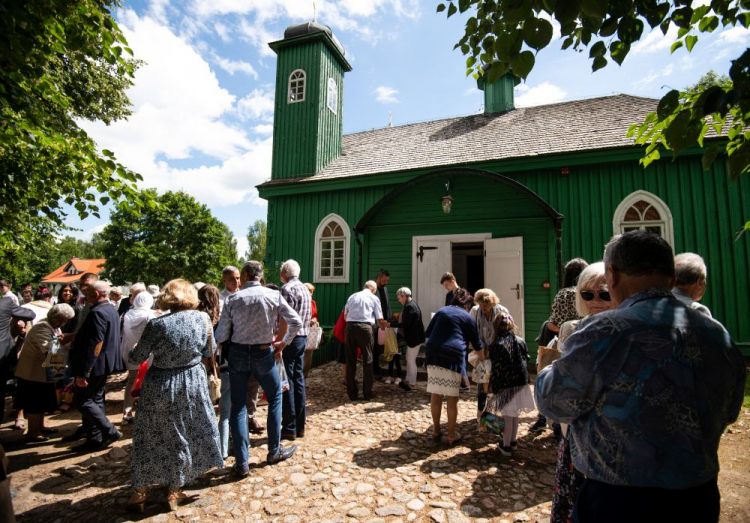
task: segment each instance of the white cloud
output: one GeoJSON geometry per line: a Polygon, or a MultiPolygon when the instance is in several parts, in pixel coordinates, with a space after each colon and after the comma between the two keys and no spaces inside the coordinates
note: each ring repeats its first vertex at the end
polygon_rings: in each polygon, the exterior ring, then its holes
{"type": "Polygon", "coordinates": [[[376,99],[379,102],[384,104],[391,103],[398,103],[399,101],[395,96],[399,91],[390,87],[384,86],[380,86],[375,89],[376,99]]]}
{"type": "Polygon", "coordinates": [[[478,92],[479,92],[478,88],[475,86],[467,88],[464,92],[463,95],[464,96],[470,96],[474,95],[478,92]]]}
{"type": "Polygon", "coordinates": [[[237,104],[238,114],[242,119],[246,120],[251,118],[256,119],[260,119],[266,121],[272,121],[274,108],[274,96],[273,92],[267,92],[261,89],[255,89],[249,94],[241,99],[237,104]]]}
{"type": "Polygon", "coordinates": [[[237,243],[237,252],[239,257],[244,257],[249,250],[249,243],[246,236],[233,236],[237,243]]]}
{"type": "Polygon", "coordinates": [[[636,81],[632,82],[632,86],[636,89],[641,89],[645,88],[651,84],[655,81],[661,78],[666,78],[670,76],[674,70],[674,66],[670,62],[663,70],[659,71],[650,70],[648,75],[636,81]]]}
{"type": "Polygon", "coordinates": [[[659,27],[654,28],[648,35],[633,46],[630,52],[630,56],[641,54],[648,54],[669,49],[677,38],[678,29],[673,23],[669,28],[665,36],[659,27]]]}
{"type": "Polygon", "coordinates": [[[735,27],[722,31],[718,36],[718,45],[745,44],[750,38],[750,30],[740,26],[735,26],[735,27]]]}
{"type": "Polygon", "coordinates": [[[369,24],[364,23],[368,18],[376,16],[380,13],[417,20],[421,15],[420,0],[317,0],[315,12],[311,1],[303,0],[193,0],[189,8],[198,20],[207,21],[219,16],[234,15],[241,38],[250,43],[259,51],[262,57],[271,57],[275,53],[267,46],[268,42],[280,39],[282,35],[273,33],[269,26],[280,19],[290,19],[296,23],[309,21],[314,17],[339,31],[350,31],[356,34],[362,39],[373,44],[384,38],[392,38],[393,34],[386,32],[374,31],[369,24]]]}
{"type": "Polygon", "coordinates": [[[649,85],[662,76],[657,73],[652,73],[632,83],[632,86],[637,89],[643,88],[649,85]]]}
{"type": "Polygon", "coordinates": [[[561,38],[561,27],[560,23],[549,14],[545,11],[541,11],[538,16],[541,18],[546,20],[552,24],[553,30],[552,41],[554,41],[561,38]]]}
{"type": "Polygon", "coordinates": [[[101,233],[109,224],[109,222],[106,222],[93,227],[83,232],[80,236],[76,236],[83,240],[88,241],[92,239],[94,234],[101,233]]]}
{"type": "Polygon", "coordinates": [[[250,75],[256,79],[258,78],[258,74],[252,66],[252,65],[246,62],[227,59],[214,54],[213,59],[216,64],[232,76],[237,72],[241,72],[250,75]]]}
{"type": "Polygon", "coordinates": [[[259,134],[272,134],[273,132],[273,125],[271,124],[262,124],[254,127],[254,131],[259,134]]]}
{"type": "Polygon", "coordinates": [[[228,27],[224,24],[220,22],[216,22],[214,25],[214,31],[219,37],[222,41],[227,43],[231,41],[229,33],[231,32],[228,27]]]}
{"type": "Polygon", "coordinates": [[[563,101],[567,93],[559,87],[548,82],[544,82],[534,87],[530,87],[526,84],[520,85],[515,90],[523,94],[515,96],[515,105],[518,107],[525,107],[543,105],[555,103],[563,101]]]}
{"type": "Polygon", "coordinates": [[[194,48],[163,25],[148,17],[139,17],[132,11],[126,10],[121,13],[121,27],[136,55],[147,63],[136,73],[135,84],[128,93],[133,103],[133,113],[129,120],[106,126],[100,122],[81,122],[100,147],[115,151],[119,161],[145,177],[140,187],[154,187],[160,192],[171,190],[184,190],[206,204],[222,206],[246,202],[266,204],[259,200],[254,186],[270,177],[271,153],[271,138],[248,139],[247,131],[227,123],[228,118],[240,111],[235,97],[221,86],[208,64],[194,48]],[[194,163],[197,156],[207,165],[193,168],[181,167],[172,160],[190,160],[194,163]]]}

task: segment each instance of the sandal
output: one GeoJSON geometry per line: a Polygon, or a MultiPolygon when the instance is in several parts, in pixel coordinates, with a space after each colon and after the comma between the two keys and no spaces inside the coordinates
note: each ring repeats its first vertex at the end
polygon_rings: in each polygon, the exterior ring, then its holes
{"type": "Polygon", "coordinates": [[[49,440],[49,438],[41,434],[40,435],[34,436],[24,435],[24,438],[25,442],[30,443],[38,443],[45,442],[49,440]]]}
{"type": "Polygon", "coordinates": [[[442,437],[442,432],[440,431],[437,432],[433,431],[431,436],[433,441],[440,441],[442,437]]]}
{"type": "Polygon", "coordinates": [[[462,440],[463,436],[462,434],[458,433],[453,433],[455,434],[452,436],[448,435],[447,440],[448,445],[452,447],[462,440]]]}
{"type": "Polygon", "coordinates": [[[62,414],[66,413],[71,410],[72,406],[71,404],[66,402],[62,402],[56,410],[55,413],[58,414],[62,414]]]}
{"type": "Polygon", "coordinates": [[[174,511],[188,496],[180,489],[172,489],[170,488],[168,492],[167,502],[168,502],[171,511],[174,511]]]}
{"type": "Polygon", "coordinates": [[[26,428],[26,422],[25,418],[17,418],[16,417],[14,427],[13,425],[12,430],[25,430],[26,428]]]}
{"type": "Polygon", "coordinates": [[[143,513],[147,499],[147,490],[140,492],[136,490],[128,501],[127,504],[127,510],[133,512],[138,512],[143,513]]]}
{"type": "Polygon", "coordinates": [[[49,435],[56,434],[60,431],[59,430],[55,428],[45,427],[41,429],[41,433],[45,435],[49,435]]]}

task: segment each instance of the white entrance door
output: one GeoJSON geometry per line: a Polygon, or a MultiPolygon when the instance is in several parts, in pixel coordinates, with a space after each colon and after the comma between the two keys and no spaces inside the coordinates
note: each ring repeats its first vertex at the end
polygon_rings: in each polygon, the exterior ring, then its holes
{"type": "Polygon", "coordinates": [[[416,294],[414,298],[421,310],[425,329],[429,323],[433,313],[437,312],[440,308],[444,306],[446,291],[440,283],[440,279],[445,272],[450,270],[452,262],[451,253],[451,242],[446,240],[415,239],[416,251],[413,255],[416,268],[414,285],[416,294]]]}
{"type": "Polygon", "coordinates": [[[522,237],[511,237],[507,238],[491,239],[485,240],[485,287],[494,290],[500,299],[500,303],[506,307],[512,315],[517,327],[516,333],[525,339],[524,330],[524,299],[523,276],[523,244],[522,237]]]}

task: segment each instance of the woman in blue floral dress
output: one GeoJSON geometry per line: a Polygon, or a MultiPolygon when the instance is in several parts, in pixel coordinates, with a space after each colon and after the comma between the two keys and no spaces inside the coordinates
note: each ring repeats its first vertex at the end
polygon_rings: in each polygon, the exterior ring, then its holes
{"type": "Polygon", "coordinates": [[[138,415],[135,419],[131,463],[132,484],[136,490],[128,504],[131,509],[143,510],[148,487],[155,484],[168,486],[168,504],[173,509],[186,497],[182,490],[183,486],[210,469],[223,466],[216,420],[209,393],[205,369],[201,363],[203,358],[208,358],[215,345],[210,329],[208,314],[194,310],[198,303],[197,291],[187,280],[176,279],[169,282],[164,288],[158,302],[160,308],[170,310],[170,314],[151,320],[146,327],[139,342],[128,357],[132,364],[139,364],[153,354],[153,362],[142,384],[138,415]]]}

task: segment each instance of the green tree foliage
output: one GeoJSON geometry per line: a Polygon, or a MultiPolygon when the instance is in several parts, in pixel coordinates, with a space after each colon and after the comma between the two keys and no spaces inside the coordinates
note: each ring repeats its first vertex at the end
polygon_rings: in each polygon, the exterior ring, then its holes
{"type": "Polygon", "coordinates": [[[8,279],[16,286],[22,282],[27,281],[37,284],[46,276],[66,263],[73,257],[84,259],[103,258],[102,240],[99,234],[94,234],[91,241],[77,239],[71,236],[66,236],[60,240],[55,240],[51,232],[39,234],[36,241],[27,244],[21,249],[0,250],[0,278],[8,279]]]}
{"type": "Polygon", "coordinates": [[[56,265],[49,272],[64,264],[74,257],[82,259],[91,259],[104,258],[103,242],[100,233],[95,233],[90,241],[84,240],[70,236],[66,236],[60,240],[55,244],[56,256],[56,265]]]}
{"type": "Polygon", "coordinates": [[[133,72],[139,65],[111,14],[110,10],[118,5],[116,0],[34,0],[12,1],[0,0],[0,167],[0,248],[17,249],[40,242],[40,235],[64,230],[65,204],[71,205],[82,219],[90,215],[99,216],[99,206],[114,200],[127,199],[142,207],[135,184],[141,177],[118,163],[110,150],[97,151],[96,144],[78,125],[77,119],[100,120],[107,123],[129,116],[129,101],[125,93],[132,84],[133,72]]]}
{"type": "Polygon", "coordinates": [[[111,213],[111,222],[101,234],[101,238],[108,276],[116,284],[139,281],[161,285],[174,278],[184,278],[188,280],[219,284],[223,267],[237,262],[236,241],[228,227],[220,221],[213,217],[209,209],[184,192],[169,192],[157,197],[155,190],[146,190],[145,198],[157,204],[143,209],[129,202],[121,202],[111,213]]]}
{"type": "Polygon", "coordinates": [[[267,229],[267,225],[265,221],[261,220],[256,220],[248,229],[247,238],[249,249],[245,256],[248,260],[254,260],[264,262],[266,257],[267,229]]]}
{"type": "MultiPolygon", "coordinates": [[[[551,44],[553,30],[551,18],[561,23],[562,49],[588,50],[593,72],[607,66],[610,59],[620,66],[634,44],[651,28],[659,27],[665,36],[671,24],[678,28],[677,37],[671,47],[672,54],[682,48],[691,53],[701,34],[713,32],[720,27],[750,27],[750,0],[711,0],[709,4],[693,7],[690,0],[450,0],[438,4],[437,12],[447,11],[447,16],[472,11],[465,25],[465,34],[456,45],[467,58],[467,74],[479,75],[486,74],[490,83],[510,72],[526,80],[534,66],[536,53],[551,44]]],[[[728,139],[726,145],[730,178],[735,180],[750,168],[750,131],[744,131],[750,124],[750,49],[746,49],[731,65],[728,75],[731,82],[694,86],[695,90],[672,90],[660,100],[657,111],[648,115],[645,121],[630,128],[630,136],[647,148],[641,163],[645,166],[658,159],[662,148],[672,151],[674,156],[696,143],[703,148],[705,135],[711,131],[728,139]]],[[[707,170],[725,146],[713,142],[703,153],[703,165],[707,170]]],[[[750,229],[749,221],[744,229],[750,229]]]]}

